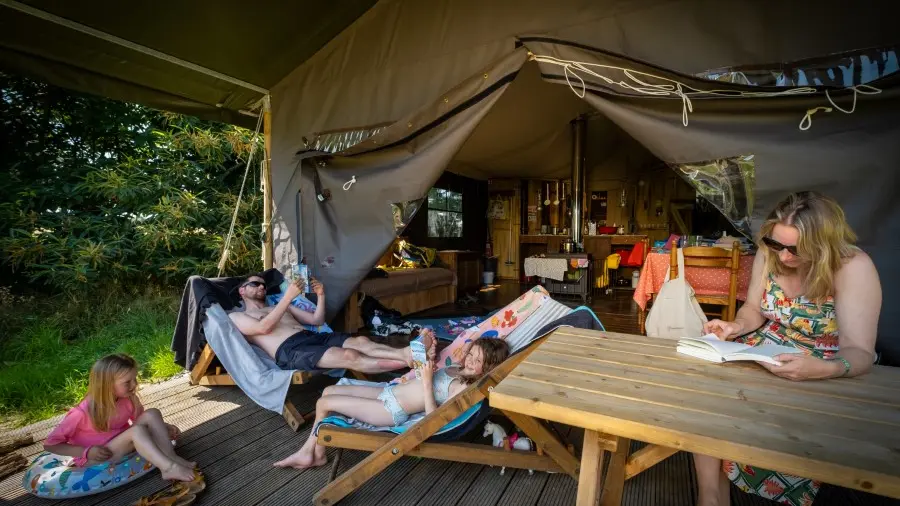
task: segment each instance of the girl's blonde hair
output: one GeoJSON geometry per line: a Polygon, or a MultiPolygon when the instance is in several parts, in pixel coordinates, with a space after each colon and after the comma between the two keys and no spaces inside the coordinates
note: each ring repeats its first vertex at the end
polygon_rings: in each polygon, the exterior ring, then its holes
{"type": "Polygon", "coordinates": [[[112,354],[104,357],[96,362],[91,369],[88,388],[89,407],[88,412],[92,423],[97,431],[105,431],[109,429],[109,422],[117,412],[117,399],[115,393],[115,381],[121,375],[137,371],[139,365],[133,358],[125,354],[112,354]]]}
{"type": "Polygon", "coordinates": [[[792,193],[778,204],[760,229],[759,247],[766,250],[766,266],[768,272],[778,275],[785,275],[792,270],[780,261],[779,256],[768,250],[762,241],[764,237],[770,237],[776,224],[796,227],[799,232],[797,247],[798,256],[810,266],[804,281],[805,297],[819,304],[834,293],[835,274],[841,267],[844,260],[852,257],[860,251],[855,245],[857,237],[847,222],[843,210],[834,200],[819,193],[811,191],[792,193]]]}
{"type": "MultiPolygon", "coordinates": [[[[486,375],[494,368],[506,360],[510,353],[508,344],[504,339],[484,338],[479,338],[472,343],[473,346],[478,346],[483,352],[482,376],[486,375]]],[[[467,384],[473,383],[479,377],[466,377],[460,379],[467,384]]]]}

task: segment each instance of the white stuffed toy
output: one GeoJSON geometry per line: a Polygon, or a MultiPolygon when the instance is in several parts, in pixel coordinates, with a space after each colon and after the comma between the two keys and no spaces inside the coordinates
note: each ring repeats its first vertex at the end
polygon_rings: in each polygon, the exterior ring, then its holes
{"type": "MultiPolygon", "coordinates": [[[[501,425],[486,421],[483,436],[485,437],[492,436],[492,444],[494,447],[527,451],[534,451],[534,446],[533,441],[529,438],[521,436],[516,432],[510,438],[501,425]]],[[[500,473],[502,476],[505,472],[505,467],[502,467],[500,473]]],[[[529,475],[533,474],[533,470],[529,470],[529,475]]]]}

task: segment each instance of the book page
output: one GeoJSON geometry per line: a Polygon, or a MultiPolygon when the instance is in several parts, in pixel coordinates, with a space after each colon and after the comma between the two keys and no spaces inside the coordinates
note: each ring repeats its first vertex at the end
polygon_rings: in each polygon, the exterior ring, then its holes
{"type": "Polygon", "coordinates": [[[751,347],[745,344],[721,340],[713,334],[707,334],[706,336],[695,338],[683,338],[678,341],[678,345],[699,347],[709,349],[724,357],[724,356],[746,350],[751,347]]]}
{"type": "Polygon", "coordinates": [[[774,344],[764,344],[756,347],[750,347],[744,350],[730,353],[724,357],[727,361],[742,360],[749,360],[766,362],[775,365],[781,365],[781,363],[775,360],[774,357],[783,354],[802,354],[803,352],[797,348],[774,344]]]}

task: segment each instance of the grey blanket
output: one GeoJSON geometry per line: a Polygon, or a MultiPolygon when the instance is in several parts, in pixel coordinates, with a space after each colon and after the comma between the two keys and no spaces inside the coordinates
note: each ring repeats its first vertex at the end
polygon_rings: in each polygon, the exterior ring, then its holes
{"type": "Polygon", "coordinates": [[[218,303],[214,303],[206,311],[206,318],[202,324],[207,343],[211,346],[216,356],[241,390],[256,403],[265,409],[281,414],[294,371],[280,369],[272,359],[261,349],[249,343],[233,323],[225,311],[218,303]]]}

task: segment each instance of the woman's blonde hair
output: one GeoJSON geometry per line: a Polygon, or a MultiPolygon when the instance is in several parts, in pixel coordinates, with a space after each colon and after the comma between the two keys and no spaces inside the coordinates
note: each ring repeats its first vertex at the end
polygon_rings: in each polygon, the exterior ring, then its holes
{"type": "MultiPolygon", "coordinates": [[[[847,222],[843,210],[834,200],[819,193],[811,191],[792,193],[778,204],[760,229],[759,248],[767,249],[762,238],[770,237],[775,226],[779,224],[796,227],[799,232],[797,247],[798,256],[810,266],[804,281],[804,295],[810,300],[820,303],[826,298],[834,294],[835,273],[841,268],[843,261],[855,255],[859,250],[855,245],[857,237],[847,222]]],[[[777,275],[783,275],[792,270],[781,262],[777,254],[767,251],[766,256],[767,271],[777,275]]]]}
{"type": "MultiPolygon", "coordinates": [[[[506,360],[510,352],[508,344],[505,340],[492,338],[478,338],[472,344],[472,346],[477,346],[483,351],[482,377],[506,360]]],[[[466,377],[461,379],[464,383],[469,384],[480,378],[478,377],[466,377]]]]}
{"type": "MultiPolygon", "coordinates": [[[[110,420],[117,414],[115,386],[116,379],[121,375],[137,371],[139,365],[133,358],[125,354],[112,354],[104,357],[96,362],[91,369],[88,388],[89,407],[88,412],[92,423],[97,431],[108,431],[110,420]]],[[[136,401],[133,397],[132,402],[136,401]]]]}

